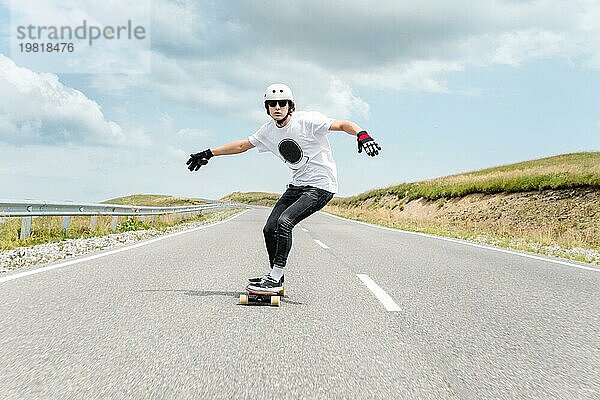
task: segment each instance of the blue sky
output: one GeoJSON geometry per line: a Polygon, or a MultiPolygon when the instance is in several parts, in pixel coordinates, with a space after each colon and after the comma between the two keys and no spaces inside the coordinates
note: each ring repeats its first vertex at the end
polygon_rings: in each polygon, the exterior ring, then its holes
{"type": "MultiPolygon", "coordinates": [[[[384,149],[380,157],[372,159],[356,152],[355,138],[336,131],[329,135],[338,167],[340,195],[351,195],[378,187],[568,152],[600,150],[600,6],[596,1],[479,1],[424,1],[414,5],[391,1],[311,1],[284,3],[249,1],[226,2],[145,0],[151,4],[150,51],[151,69],[146,73],[124,74],[96,73],[55,73],[41,65],[26,65],[11,53],[11,3],[1,0],[0,11],[0,198],[94,201],[136,193],[155,193],[216,198],[234,191],[283,191],[291,172],[273,155],[252,150],[240,155],[215,158],[194,175],[184,167],[189,153],[250,136],[267,118],[260,100],[265,87],[272,82],[286,82],[294,89],[298,109],[318,110],[333,118],[353,120],[372,133],[384,149]]],[[[62,1],[83,15],[93,16],[112,2],[62,1]]],[[[40,6],[28,6],[31,2],[14,2],[20,17],[34,18],[40,6]]]]}

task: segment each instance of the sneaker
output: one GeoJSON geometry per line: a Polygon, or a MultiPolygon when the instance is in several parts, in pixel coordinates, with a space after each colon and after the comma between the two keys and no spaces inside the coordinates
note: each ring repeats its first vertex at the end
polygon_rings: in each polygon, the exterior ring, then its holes
{"type": "Polygon", "coordinates": [[[254,283],[250,283],[247,287],[248,290],[260,291],[277,292],[283,290],[283,278],[277,282],[269,276],[265,276],[260,282],[254,283]]]}
{"type": "MultiPolygon", "coordinates": [[[[251,284],[258,283],[263,279],[267,278],[265,277],[270,277],[269,273],[266,273],[263,275],[249,278],[248,280],[251,284]]],[[[282,286],[284,282],[284,276],[282,276],[281,281],[282,286]]]]}

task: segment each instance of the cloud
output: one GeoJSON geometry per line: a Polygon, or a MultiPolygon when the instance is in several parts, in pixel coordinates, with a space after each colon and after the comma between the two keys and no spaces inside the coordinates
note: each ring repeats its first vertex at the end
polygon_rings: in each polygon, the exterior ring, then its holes
{"type": "MultiPolygon", "coordinates": [[[[477,2],[458,0],[444,2],[429,0],[414,2],[345,0],[290,2],[271,7],[260,6],[249,0],[218,6],[214,2],[171,1],[161,0],[154,3],[152,73],[150,78],[125,76],[121,77],[98,76],[94,84],[99,90],[125,93],[128,87],[144,87],[160,95],[163,99],[183,104],[191,109],[209,114],[214,112],[259,123],[264,120],[259,98],[264,87],[278,80],[290,84],[297,94],[299,109],[315,105],[326,107],[322,111],[335,117],[368,117],[368,104],[357,95],[363,87],[395,91],[452,92],[445,81],[448,76],[474,66],[508,65],[518,67],[528,61],[544,58],[562,58],[589,66],[600,65],[600,28],[596,22],[600,16],[600,6],[596,1],[582,0],[567,3],[559,0],[517,1],[492,0],[477,2]],[[342,92],[332,96],[331,87],[342,92]]],[[[469,93],[462,87],[458,93],[469,93]]]]}
{"type": "MultiPolygon", "coordinates": [[[[262,7],[250,0],[239,0],[232,6],[216,7],[209,1],[192,7],[188,2],[177,3],[159,1],[157,7],[165,7],[170,12],[154,13],[155,24],[161,27],[158,36],[172,38],[156,44],[155,50],[168,55],[182,42],[186,44],[186,51],[179,54],[178,58],[212,60],[237,58],[245,59],[254,54],[268,54],[264,61],[275,62],[286,57],[317,65],[330,71],[357,71],[378,66],[382,67],[420,61],[489,63],[495,60],[489,56],[499,49],[502,54],[505,39],[511,42],[535,42],[538,50],[531,57],[551,53],[555,56],[562,54],[566,57],[587,56],[600,53],[597,37],[600,6],[597,1],[579,0],[568,2],[559,0],[517,1],[490,0],[477,2],[465,0],[444,1],[432,0],[414,2],[346,0],[290,2],[276,7],[262,7]],[[465,48],[472,43],[487,45],[484,53],[478,53],[480,46],[465,54],[465,48]],[[553,41],[560,36],[559,44],[553,41]],[[563,53],[556,51],[558,46],[563,53]]],[[[518,58],[526,58],[532,47],[511,48],[519,51],[518,58]]],[[[507,59],[500,54],[498,61],[504,63],[507,59]]]]}
{"type": "Polygon", "coordinates": [[[229,117],[242,118],[253,123],[264,123],[266,116],[263,107],[262,95],[265,88],[273,82],[284,82],[291,86],[295,94],[298,110],[316,106],[323,112],[336,118],[346,118],[351,116],[368,117],[369,109],[368,104],[354,94],[348,82],[316,65],[292,59],[286,58],[265,62],[270,56],[267,54],[257,53],[243,61],[233,58],[224,58],[212,61],[188,59],[175,59],[156,52],[152,59],[153,70],[150,80],[142,76],[112,75],[104,75],[92,78],[91,86],[98,90],[107,93],[124,95],[134,89],[144,88],[171,102],[182,104],[195,111],[229,117]],[[332,95],[331,88],[341,89],[343,93],[332,95]]]}
{"type": "Polygon", "coordinates": [[[186,55],[191,50],[199,49],[202,45],[200,38],[205,35],[208,29],[208,23],[202,18],[202,14],[203,7],[195,1],[184,0],[179,2],[161,1],[155,1],[152,5],[152,12],[154,16],[152,23],[153,47],[162,49],[162,53],[172,56],[186,55]]]}
{"type": "MultiPolygon", "coordinates": [[[[598,11],[600,5],[587,1],[567,2],[556,0],[521,2],[492,0],[476,2],[463,0],[447,1],[428,0],[416,2],[379,1],[376,5],[369,1],[330,1],[311,0],[286,5],[285,12],[276,7],[257,7],[253,1],[241,1],[226,15],[241,25],[239,37],[229,33],[229,41],[245,41],[249,53],[259,48],[279,49],[278,54],[301,56],[308,61],[340,70],[356,70],[377,65],[389,65],[414,62],[420,60],[433,60],[450,62],[465,60],[460,43],[467,43],[475,39],[487,41],[491,48],[501,45],[505,34],[530,30],[557,34],[565,37],[565,44],[577,42],[584,30],[580,25],[590,11],[598,11]]],[[[555,47],[554,43],[544,41],[538,44],[555,47]]],[[[590,20],[589,29],[599,32],[590,20]]],[[[562,48],[572,54],[576,48],[562,48]]]]}
{"type": "Polygon", "coordinates": [[[210,133],[202,129],[188,128],[178,130],[175,135],[180,138],[200,139],[204,139],[210,136],[210,133]]]}
{"type": "Polygon", "coordinates": [[[370,108],[368,104],[358,96],[354,95],[350,86],[336,77],[332,77],[329,83],[326,87],[327,89],[321,93],[320,102],[313,106],[308,105],[306,109],[319,110],[325,110],[326,114],[339,119],[346,118],[353,116],[368,119],[370,115],[370,108]]]}
{"type": "Polygon", "coordinates": [[[341,107],[335,113],[339,118],[354,115],[367,119],[369,118],[370,107],[366,102],[359,97],[353,94],[351,87],[337,78],[332,78],[327,96],[335,106],[341,107]]]}
{"type": "Polygon", "coordinates": [[[359,85],[376,88],[403,91],[421,91],[437,93],[447,93],[449,90],[445,83],[435,78],[445,74],[464,70],[465,66],[458,62],[425,61],[421,60],[408,63],[403,63],[382,67],[374,68],[364,72],[360,71],[350,74],[350,79],[359,85]]]}
{"type": "Polygon", "coordinates": [[[79,91],[62,84],[56,75],[47,73],[39,74],[25,68],[20,68],[10,59],[0,53],[0,126],[0,140],[15,144],[24,143],[30,144],[39,143],[51,144],[70,143],[83,143],[107,145],[121,145],[143,141],[145,135],[140,131],[126,133],[118,123],[105,118],[100,105],[79,91]]]}
{"type": "Polygon", "coordinates": [[[187,159],[191,149],[197,148],[198,144],[206,141],[212,138],[214,134],[208,130],[192,128],[182,128],[177,130],[174,126],[176,121],[170,114],[166,113],[160,116],[158,124],[151,130],[151,134],[159,144],[153,151],[160,157],[176,162],[180,162],[187,159]]]}
{"type": "Polygon", "coordinates": [[[16,146],[0,144],[0,159],[2,163],[0,170],[0,181],[4,187],[3,196],[7,198],[36,198],[52,200],[98,201],[118,195],[137,193],[155,193],[162,190],[166,193],[177,193],[177,186],[181,184],[179,179],[186,174],[185,163],[187,155],[169,147],[162,148],[160,153],[140,157],[138,149],[131,147],[117,147],[109,149],[95,146],[67,144],[60,146],[43,144],[16,146]]]}
{"type": "Polygon", "coordinates": [[[465,65],[486,66],[497,64],[517,67],[527,61],[546,58],[567,58],[575,53],[577,45],[573,42],[569,41],[565,34],[544,30],[528,29],[494,34],[487,34],[469,38],[457,45],[456,53],[461,55],[461,64],[465,65]]]}
{"type": "Polygon", "coordinates": [[[10,18],[11,32],[7,37],[11,43],[11,57],[18,64],[33,70],[61,73],[145,73],[149,71],[151,32],[150,26],[151,0],[142,0],[118,4],[118,13],[115,13],[115,1],[75,0],[49,1],[45,0],[29,0],[27,1],[12,1],[10,7],[10,18]],[[38,37],[43,41],[47,41],[51,28],[55,28],[60,42],[71,42],[74,50],[60,57],[46,56],[42,54],[35,56],[18,50],[19,45],[38,37]],[[127,25],[130,21],[133,29],[140,27],[144,28],[144,40],[139,40],[131,37],[130,32],[122,33],[119,27],[127,25]],[[31,30],[24,30],[32,38],[18,39],[17,27],[42,27],[41,31],[31,30]],[[95,36],[93,40],[91,35],[100,35],[100,30],[111,27],[114,35],[113,39],[95,36]],[[74,36],[69,35],[70,30],[64,31],[62,27],[68,27],[74,30],[74,36]],[[77,38],[84,30],[83,24],[87,27],[84,34],[86,39],[77,38]]]}

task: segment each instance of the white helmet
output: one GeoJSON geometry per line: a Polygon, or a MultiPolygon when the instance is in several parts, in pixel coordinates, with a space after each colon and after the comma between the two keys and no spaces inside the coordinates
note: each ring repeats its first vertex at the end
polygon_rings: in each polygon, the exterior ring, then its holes
{"type": "Polygon", "coordinates": [[[287,85],[283,84],[273,84],[268,86],[265,92],[263,101],[276,100],[287,100],[294,101],[292,91],[287,85]]]}

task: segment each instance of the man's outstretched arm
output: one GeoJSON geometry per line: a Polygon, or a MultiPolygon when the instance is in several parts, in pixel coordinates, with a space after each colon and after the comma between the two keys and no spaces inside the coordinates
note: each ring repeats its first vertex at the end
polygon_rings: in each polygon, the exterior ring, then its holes
{"type": "Polygon", "coordinates": [[[235,141],[215,148],[211,150],[214,156],[225,155],[238,154],[246,151],[254,147],[255,147],[249,140],[245,139],[241,140],[235,141]]]}
{"type": "Polygon", "coordinates": [[[255,147],[249,140],[245,139],[227,143],[229,144],[222,145],[213,149],[207,149],[199,153],[191,154],[189,159],[186,163],[190,171],[196,171],[200,169],[200,167],[207,164],[209,159],[215,156],[237,154],[244,152],[254,147],[255,147]]]}
{"type": "Polygon", "coordinates": [[[346,120],[334,120],[329,129],[331,131],[343,131],[349,134],[357,137],[358,153],[361,153],[364,148],[367,155],[374,157],[379,154],[380,146],[367,132],[354,122],[346,120]]]}
{"type": "Polygon", "coordinates": [[[331,125],[329,129],[331,131],[343,131],[351,135],[356,136],[358,132],[364,130],[360,126],[355,123],[351,121],[345,120],[334,120],[331,125]]]}

